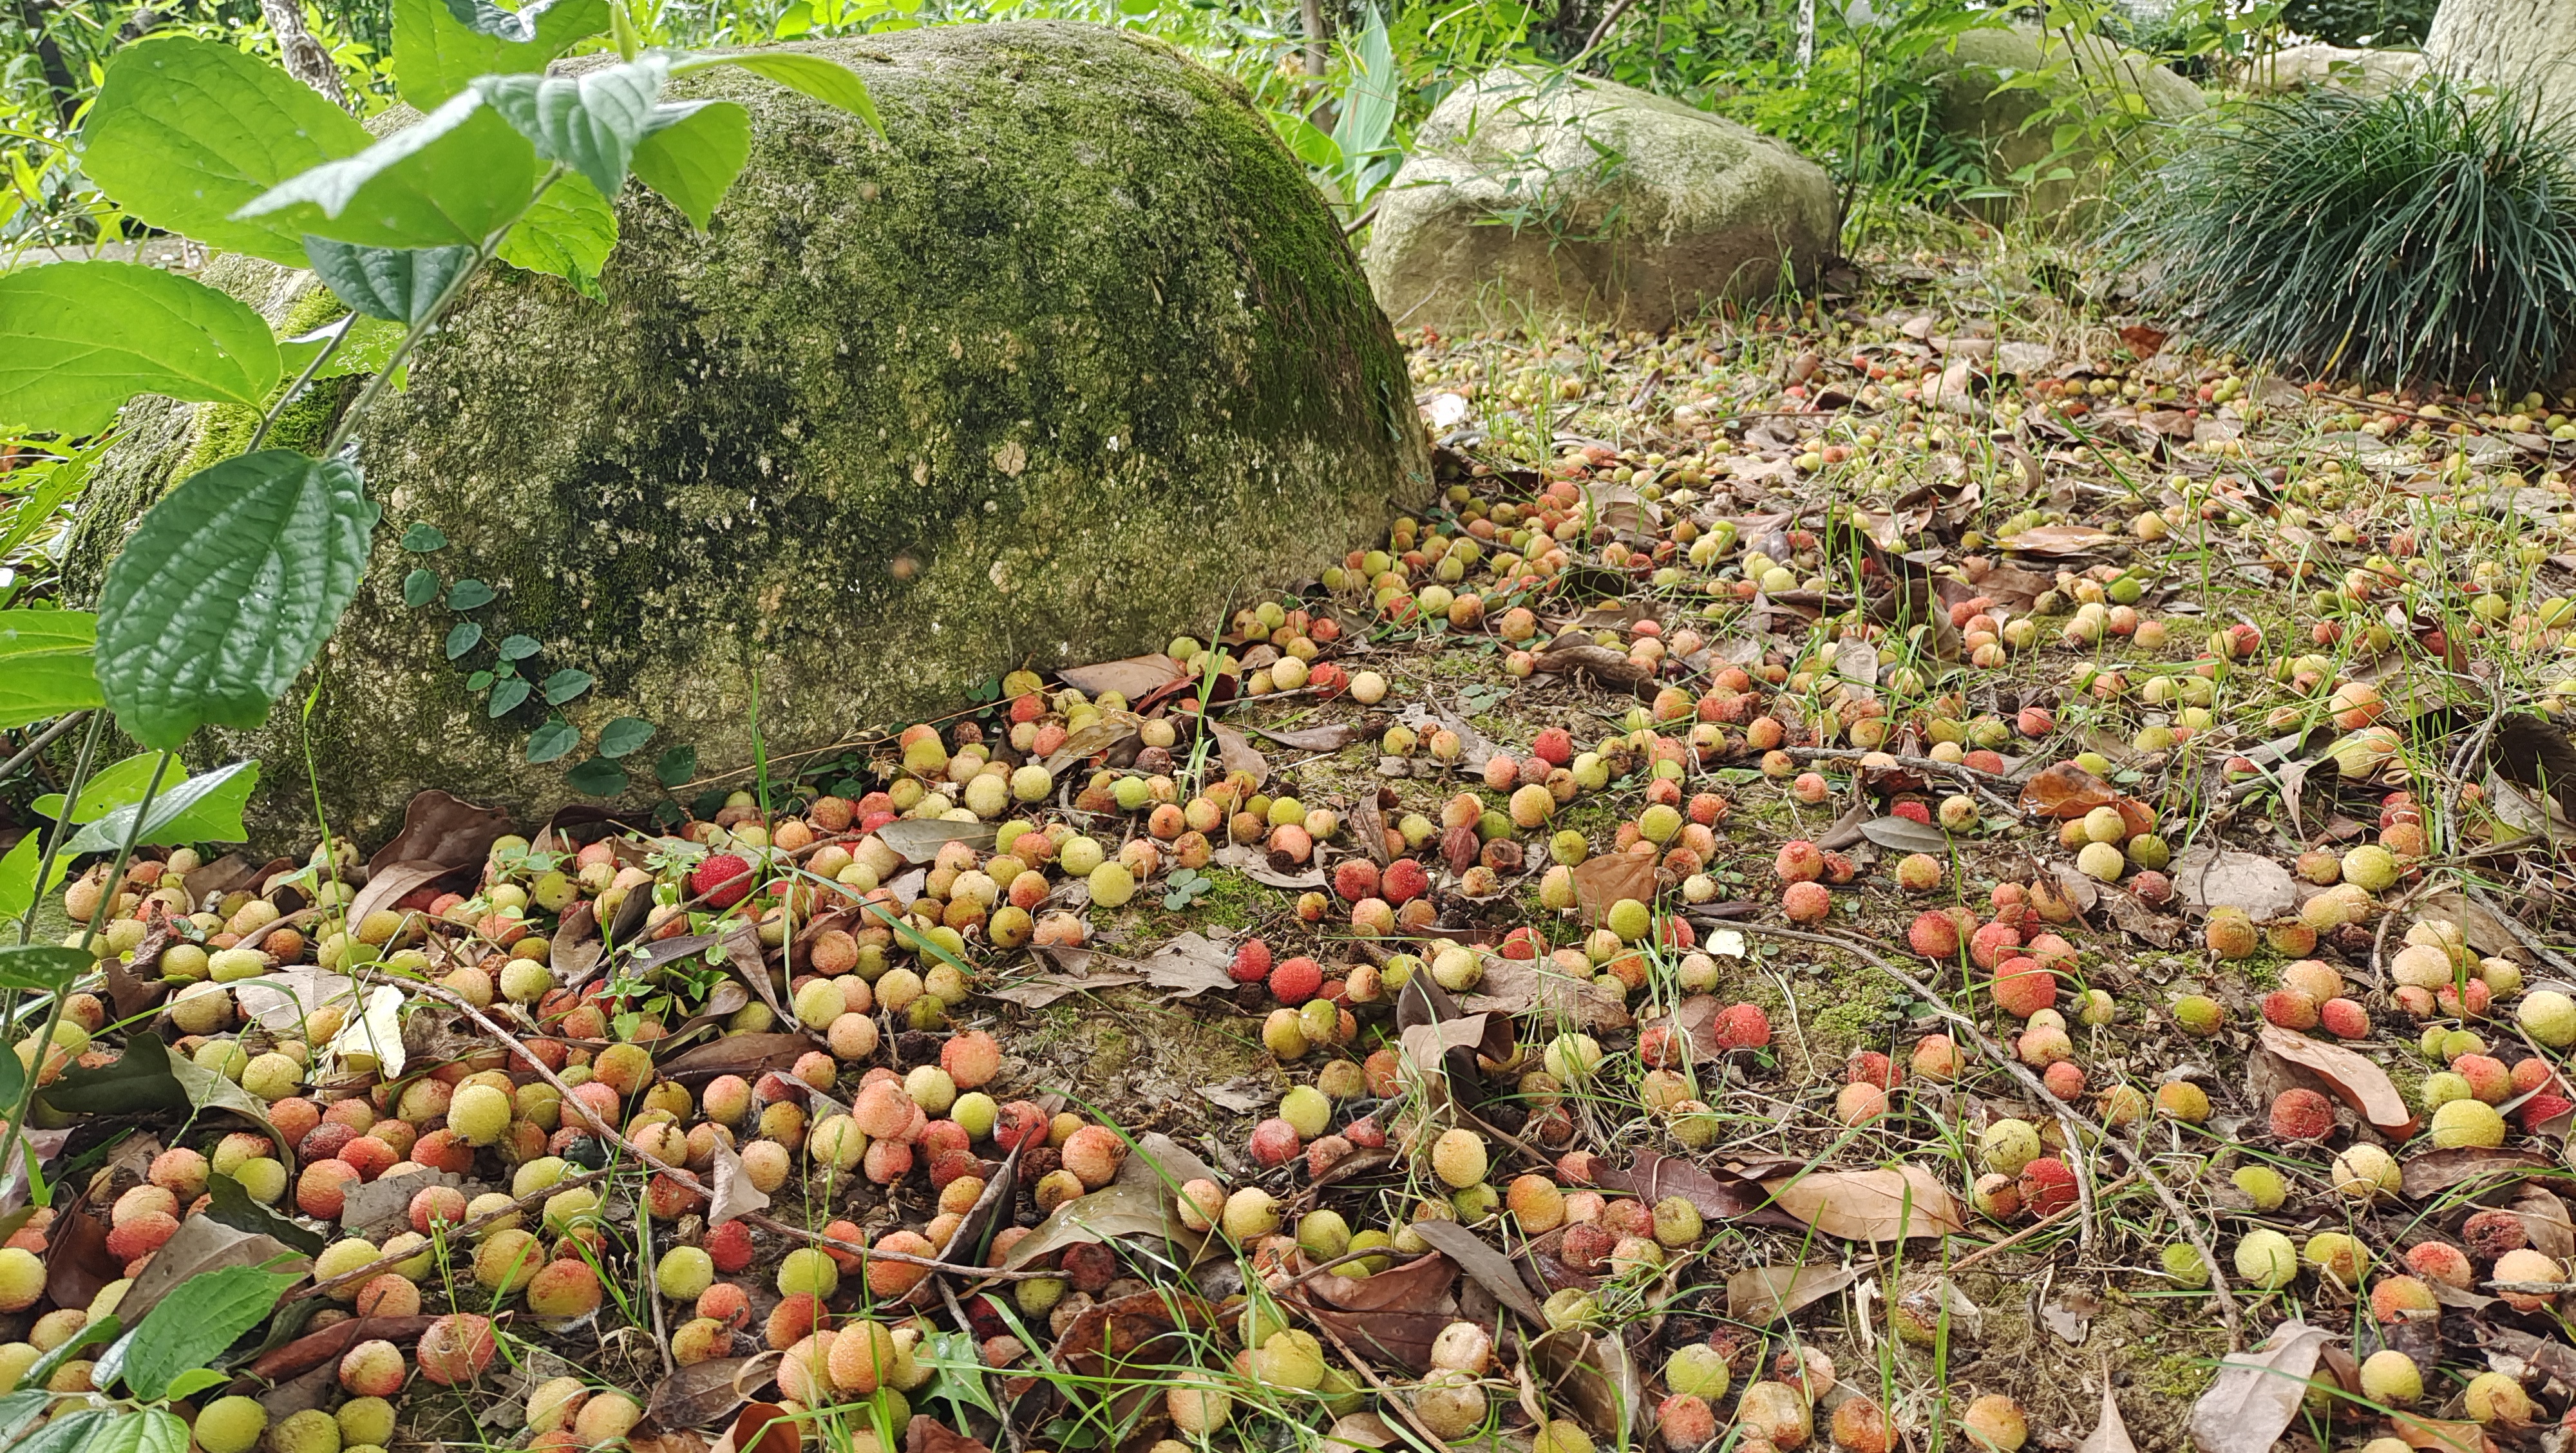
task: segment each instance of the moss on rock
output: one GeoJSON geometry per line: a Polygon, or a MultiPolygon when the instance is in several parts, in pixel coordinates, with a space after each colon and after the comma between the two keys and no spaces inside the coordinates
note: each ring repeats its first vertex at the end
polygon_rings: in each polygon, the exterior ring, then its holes
{"type": "MultiPolygon", "coordinates": [[[[436,785],[534,818],[575,799],[564,778],[613,717],[641,716],[660,731],[627,765],[641,785],[657,752],[685,743],[710,775],[750,768],[757,734],[773,764],[959,706],[973,685],[1021,665],[1056,666],[1138,652],[1339,558],[1430,492],[1430,471],[1398,348],[1331,216],[1265,123],[1228,82],[1159,45],[1100,27],[1034,21],[792,45],[852,64],[873,89],[888,135],[731,68],[690,75],[674,91],[742,102],[754,118],[752,159],[705,234],[636,185],[619,198],[620,243],[593,302],[554,278],[503,270],[483,280],[365,427],[361,457],[385,519],[362,593],[318,667],[322,696],[309,727],[322,800],[342,832],[381,834],[415,791],[436,785]],[[598,684],[560,710],[584,746],[548,766],[525,763],[527,735],[551,714],[537,698],[493,720],[466,678],[512,633],[539,642],[522,675],[582,670],[598,684]],[[482,645],[451,665],[443,650],[455,613],[403,605],[404,576],[421,567],[490,585],[482,645]],[[444,532],[445,549],[411,555],[398,542],[415,522],[444,532]]],[[[281,833],[305,827],[299,687],[263,729],[216,745],[271,758],[260,823],[281,833]]]]}

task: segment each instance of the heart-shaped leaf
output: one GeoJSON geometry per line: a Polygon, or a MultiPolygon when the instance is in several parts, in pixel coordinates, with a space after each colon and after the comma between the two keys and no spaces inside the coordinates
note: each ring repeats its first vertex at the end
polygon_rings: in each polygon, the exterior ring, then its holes
{"type": "Polygon", "coordinates": [[[406,529],[400,541],[403,550],[418,553],[428,553],[442,549],[448,544],[448,538],[442,530],[425,522],[415,522],[406,529]]]}
{"type": "Polygon", "coordinates": [[[174,749],[205,724],[253,727],[316,655],[358,590],[377,510],[365,497],[356,465],[285,450],[266,450],[228,460],[192,475],[148,512],[107,572],[99,603],[98,676],[106,699],[129,735],[146,747],[174,749]]]}
{"type": "Polygon", "coordinates": [[[475,249],[465,247],[401,249],[363,246],[310,235],[304,239],[305,254],[313,270],[341,301],[368,317],[414,326],[427,319],[458,278],[475,265],[475,249]]]}
{"type": "Polygon", "coordinates": [[[601,797],[614,797],[622,794],[628,786],[628,775],[616,764],[602,757],[593,757],[579,764],[567,773],[567,783],[576,790],[586,795],[601,797]]]}
{"type": "Polygon", "coordinates": [[[633,716],[623,716],[612,720],[601,731],[599,750],[602,757],[623,758],[642,748],[652,737],[656,729],[653,723],[633,716]]]}
{"type": "Polygon", "coordinates": [[[748,110],[734,102],[705,101],[662,104],[656,109],[653,126],[637,145],[632,158],[633,174],[686,215],[694,226],[705,230],[714,210],[747,160],[751,141],[748,110]]]}
{"type": "Polygon", "coordinates": [[[494,718],[502,716],[528,699],[532,689],[529,683],[522,679],[513,677],[501,680],[494,685],[487,707],[487,716],[494,718]]]}
{"type": "Polygon", "coordinates": [[[534,765],[558,760],[579,744],[579,732],[568,723],[555,719],[542,724],[532,732],[526,754],[528,761],[534,765]]]}
{"type": "Polygon", "coordinates": [[[478,247],[523,215],[534,198],[539,166],[533,147],[474,90],[455,94],[427,116],[348,157],[313,167],[265,191],[232,213],[234,221],[270,219],[309,235],[383,248],[478,247]]]}
{"type": "Polygon", "coordinates": [[[496,593],[485,581],[469,577],[456,581],[448,591],[448,604],[451,609],[461,611],[475,610],[496,598],[496,593]]]}
{"type": "Polygon", "coordinates": [[[660,91],[670,69],[667,57],[649,52],[635,60],[570,77],[527,75],[484,76],[474,82],[475,90],[533,145],[539,158],[570,166],[593,184],[603,196],[613,196],[625,181],[636,146],[652,127],[660,91]]]}
{"type": "Polygon", "coordinates": [[[591,688],[595,679],[588,673],[572,668],[564,668],[548,676],[544,683],[544,698],[548,705],[561,705],[578,697],[591,688]]]}
{"type": "Polygon", "coordinates": [[[415,608],[425,607],[434,601],[439,593],[440,582],[435,572],[422,568],[413,570],[406,575],[403,587],[403,597],[406,605],[415,608]]]}
{"type": "Polygon", "coordinates": [[[280,355],[267,323],[250,307],[203,283],[158,269],[124,262],[95,261],[24,268],[0,277],[0,423],[76,435],[98,432],[134,394],[148,392],[188,401],[260,405],[281,375],[280,355]]]}
{"type": "Polygon", "coordinates": [[[479,623],[469,621],[458,624],[449,631],[445,644],[445,654],[449,660],[459,659],[479,644],[484,633],[483,628],[479,623]]]}
{"type": "Polygon", "coordinates": [[[11,729],[103,704],[92,662],[97,617],[87,612],[51,610],[0,610],[0,729],[11,729]]]}

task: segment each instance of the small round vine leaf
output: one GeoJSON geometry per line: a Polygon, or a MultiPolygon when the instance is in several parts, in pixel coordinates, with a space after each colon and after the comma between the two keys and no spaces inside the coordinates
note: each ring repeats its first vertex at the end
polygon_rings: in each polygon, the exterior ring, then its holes
{"type": "Polygon", "coordinates": [[[628,776],[621,767],[603,757],[593,757],[578,764],[567,773],[566,782],[577,791],[596,797],[614,797],[624,793],[628,784],[628,776]]]}
{"type": "Polygon", "coordinates": [[[406,575],[403,587],[403,597],[406,605],[415,608],[427,606],[435,600],[439,594],[440,584],[437,574],[425,568],[413,569],[406,575]]]}
{"type": "Polygon", "coordinates": [[[487,707],[487,716],[495,718],[502,716],[528,699],[532,689],[529,683],[522,679],[514,677],[497,681],[487,707]]]}
{"type": "Polygon", "coordinates": [[[495,673],[489,670],[477,670],[468,677],[468,688],[470,692],[480,693],[489,689],[496,679],[495,673]]]}
{"type": "Polygon", "coordinates": [[[541,644],[534,638],[523,634],[514,634],[503,639],[497,648],[500,658],[505,661],[517,661],[536,654],[541,648],[541,644]]]}
{"type": "Polygon", "coordinates": [[[481,580],[471,577],[456,581],[450,588],[448,598],[449,608],[460,611],[475,609],[492,601],[496,594],[490,586],[481,580]]]}
{"type": "Polygon", "coordinates": [[[407,528],[400,541],[403,550],[418,553],[428,553],[442,549],[448,544],[448,538],[443,530],[424,521],[414,523],[407,528]]]}
{"type": "Polygon", "coordinates": [[[566,667],[548,676],[543,685],[544,699],[550,705],[561,705],[574,699],[590,689],[595,679],[590,674],[575,668],[566,667]]]}
{"type": "Polygon", "coordinates": [[[682,744],[666,749],[659,757],[655,766],[655,780],[666,789],[675,789],[695,776],[697,769],[697,750],[692,744],[682,744]]]}
{"type": "Polygon", "coordinates": [[[599,755],[609,758],[623,758],[642,748],[656,732],[654,724],[639,717],[623,716],[610,721],[600,732],[599,755]]]}
{"type": "Polygon", "coordinates": [[[579,743],[579,732],[570,724],[558,718],[551,719],[537,727],[530,736],[526,756],[530,764],[540,764],[556,760],[566,755],[579,743]]]}
{"type": "Polygon", "coordinates": [[[460,623],[449,631],[445,645],[446,657],[451,661],[459,659],[481,642],[484,628],[478,623],[469,621],[460,623]]]}

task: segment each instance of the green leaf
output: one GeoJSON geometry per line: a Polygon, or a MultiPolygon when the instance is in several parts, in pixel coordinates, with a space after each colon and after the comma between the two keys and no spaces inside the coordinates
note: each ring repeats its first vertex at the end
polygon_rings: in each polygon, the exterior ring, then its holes
{"type": "MultiPolygon", "coordinates": [[[[510,27],[516,38],[460,20],[446,0],[393,0],[394,66],[400,98],[418,109],[430,110],[464,89],[479,75],[536,72],[576,43],[609,27],[608,0],[561,0],[517,13],[528,23],[524,28],[510,27]]],[[[506,16],[495,7],[467,5],[468,15],[506,16]]]]}
{"type": "Polygon", "coordinates": [[[510,265],[566,279],[586,295],[598,297],[597,279],[619,236],[614,210],[587,179],[572,173],[560,178],[542,195],[527,216],[508,233],[495,256],[510,265]]]}
{"type": "MultiPolygon", "coordinates": [[[[5,855],[0,855],[0,923],[13,923],[25,915],[42,893],[50,893],[68,877],[73,860],[70,854],[58,854],[48,880],[40,890],[34,880],[43,862],[42,831],[30,831],[22,836],[5,855]]],[[[0,1079],[5,1079],[14,1063],[14,1056],[0,1056],[11,1064],[0,1064],[0,1079]]],[[[15,1104],[14,1098],[0,1093],[0,1103],[15,1104]]]]}
{"type": "Polygon", "coordinates": [[[497,648],[498,657],[505,662],[514,662],[534,655],[541,649],[541,645],[535,638],[522,634],[513,634],[502,641],[497,648]]]}
{"type": "Polygon", "coordinates": [[[416,522],[406,528],[400,542],[404,550],[416,553],[430,553],[444,548],[448,543],[448,536],[437,527],[426,522],[416,522]]]}
{"type": "Polygon", "coordinates": [[[265,1106],[228,1078],[183,1058],[173,1058],[156,1035],[132,1035],[117,1060],[94,1070],[74,1065],[40,1093],[39,1100],[57,1110],[77,1114],[187,1113],[220,1110],[244,1117],[266,1134],[278,1148],[280,1160],[290,1160],[285,1140],[268,1119],[265,1106]]]}
{"type": "Polygon", "coordinates": [[[821,56],[785,51],[751,51],[733,54],[696,56],[672,66],[673,75],[723,65],[735,65],[858,117],[871,129],[882,136],[884,129],[863,80],[847,67],[821,56]]]}
{"type": "Polygon", "coordinates": [[[11,729],[103,704],[92,661],[97,617],[88,612],[20,609],[0,611],[0,729],[11,729]]]}
{"type": "Polygon", "coordinates": [[[61,993],[82,974],[96,970],[97,960],[85,950],[39,944],[13,945],[0,946],[0,989],[50,994],[61,993]]]}
{"type": "Polygon", "coordinates": [[[527,700],[533,690],[528,682],[514,677],[496,682],[487,705],[487,718],[498,718],[527,700]]]}
{"type": "Polygon", "coordinates": [[[716,207],[748,159],[750,140],[749,112],[738,103],[719,101],[665,103],[656,109],[653,126],[637,145],[631,161],[634,175],[688,217],[693,226],[704,231],[716,207]]]}
{"type": "Polygon", "coordinates": [[[467,577],[459,580],[450,587],[447,603],[450,609],[460,611],[476,609],[495,600],[496,594],[490,586],[478,578],[467,577]]]}
{"type": "Polygon", "coordinates": [[[418,567],[406,575],[403,587],[403,597],[406,605],[415,608],[426,607],[436,600],[440,592],[440,579],[434,571],[418,567]]]}
{"type": "MultiPolygon", "coordinates": [[[[113,809],[139,802],[152,784],[162,754],[146,750],[94,771],[85,782],[78,803],[70,808],[67,820],[78,825],[91,822],[113,809]]],[[[59,819],[66,818],[64,794],[52,793],[35,798],[30,806],[42,815],[59,819]]]]}
{"type": "Polygon", "coordinates": [[[578,697],[591,688],[595,680],[590,674],[574,668],[564,668],[549,675],[543,684],[544,698],[548,705],[561,705],[578,697]]]}
{"type": "Polygon", "coordinates": [[[506,75],[477,77],[473,87],[533,145],[539,158],[568,165],[592,183],[603,196],[613,196],[624,183],[636,145],[651,128],[661,87],[670,70],[668,58],[658,53],[648,53],[634,60],[569,77],[506,75]]]}
{"type": "Polygon", "coordinates": [[[266,1319],[281,1295],[301,1279],[299,1273],[269,1272],[250,1266],[230,1266],[185,1280],[155,1305],[134,1330],[124,1361],[126,1387],[145,1400],[159,1399],[179,1373],[206,1366],[245,1333],[266,1319]]]}
{"type": "Polygon", "coordinates": [[[291,267],[305,266],[300,232],[271,221],[234,221],[231,214],[269,188],[319,164],[360,152],[374,140],[362,125],[309,87],[229,43],[178,35],[144,39],[116,51],[82,127],[81,169],[133,217],[223,250],[242,252],[291,267]]]}
{"type": "Polygon", "coordinates": [[[467,684],[469,692],[478,693],[488,690],[497,678],[494,672],[487,670],[477,670],[469,675],[467,684]]]}
{"type": "Polygon", "coordinates": [[[104,261],[53,263],[0,275],[0,422],[68,434],[92,434],[110,422],[130,396],[147,391],[190,402],[229,402],[258,407],[279,379],[281,363],[270,327],[254,309],[205,284],[151,267],[104,261]]]}
{"type": "Polygon", "coordinates": [[[266,450],[228,460],[194,474],[148,511],[107,572],[99,603],[99,683],[122,728],[142,746],[174,749],[202,725],[254,726],[317,654],[359,588],[376,514],[354,463],[322,460],[289,450],[266,450]]]}
{"type": "Polygon", "coordinates": [[[91,1409],[69,1414],[42,1425],[11,1446],[10,1453],[74,1453],[85,1446],[90,1438],[104,1432],[121,1415],[91,1409]]]}
{"type": "Polygon", "coordinates": [[[682,744],[666,749],[658,758],[655,767],[655,779],[667,789],[675,789],[693,778],[697,770],[697,752],[692,744],[682,744]]]}
{"type": "Polygon", "coordinates": [[[114,1341],[121,1329],[121,1322],[113,1313],[92,1322],[85,1323],[72,1337],[50,1349],[29,1367],[26,1378],[40,1387],[65,1363],[80,1358],[89,1348],[114,1341]]]}
{"type": "Polygon", "coordinates": [[[223,1385],[232,1379],[229,1374],[205,1368],[187,1370],[174,1378],[165,1391],[165,1397],[173,1401],[191,1398],[197,1393],[223,1385]]]}
{"type": "MultiPolygon", "coordinates": [[[[324,1234],[309,1229],[251,1198],[235,1177],[218,1172],[210,1174],[205,1184],[210,1201],[205,1214],[215,1221],[239,1231],[267,1235],[309,1256],[319,1254],[329,1240],[324,1234]]],[[[185,1395],[174,1391],[168,1396],[177,1397],[185,1395]]]]}
{"type": "Polygon", "coordinates": [[[45,1410],[53,1400],[53,1395],[39,1387],[0,1396],[0,1441],[4,1441],[19,1431],[20,1427],[45,1410]]]}
{"type": "Polygon", "coordinates": [[[568,723],[558,719],[550,719],[532,731],[525,758],[532,764],[540,764],[556,760],[568,754],[579,742],[579,732],[568,723]]]}
{"type": "MultiPolygon", "coordinates": [[[[259,779],[260,767],[254,760],[233,763],[173,785],[167,782],[153,799],[137,843],[144,845],[182,846],[205,842],[239,842],[248,839],[242,812],[259,779]]],[[[138,802],[122,805],[84,826],[66,847],[71,852],[111,852],[122,842],[139,806],[138,802]]]]}
{"type": "Polygon", "coordinates": [[[614,797],[624,793],[628,785],[628,776],[619,766],[603,757],[593,757],[577,765],[567,773],[567,783],[577,791],[587,795],[599,797],[614,797]]]}
{"type": "Polygon", "coordinates": [[[601,756],[609,758],[623,758],[642,748],[657,731],[653,723],[633,716],[623,716],[611,720],[601,731],[599,749],[601,756]]]}
{"type": "Polygon", "coordinates": [[[324,163],[265,191],[233,214],[239,219],[270,218],[323,238],[386,248],[478,247],[528,209],[539,174],[533,147],[473,91],[456,94],[423,119],[345,159],[324,163]]]}
{"type": "Polygon", "coordinates": [[[408,325],[423,322],[459,276],[475,265],[476,252],[468,247],[402,249],[361,246],[310,235],[304,239],[305,254],[312,269],[340,300],[367,317],[408,325]]]}
{"type": "MultiPolygon", "coordinates": [[[[349,337],[314,375],[316,379],[372,375],[384,370],[408,332],[404,325],[370,317],[358,316],[349,325],[349,337]]],[[[397,373],[392,382],[398,391],[403,385],[401,373],[397,373]]]]}
{"type": "Polygon", "coordinates": [[[452,661],[460,658],[469,652],[481,641],[484,631],[480,623],[465,621],[453,627],[446,638],[445,649],[447,659],[452,661]]]}

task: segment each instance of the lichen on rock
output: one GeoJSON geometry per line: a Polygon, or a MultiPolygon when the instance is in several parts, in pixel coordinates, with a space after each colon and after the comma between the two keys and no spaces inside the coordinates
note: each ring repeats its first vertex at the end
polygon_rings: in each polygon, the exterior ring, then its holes
{"type": "MultiPolygon", "coordinates": [[[[555,278],[503,269],[483,279],[363,429],[360,457],[385,516],[362,594],[318,665],[310,753],[335,830],[381,833],[415,790],[436,785],[535,817],[576,798],[564,779],[614,717],[641,716],[660,730],[626,766],[645,789],[655,753],[685,743],[709,776],[751,768],[757,740],[774,766],[962,705],[973,685],[1024,665],[1046,668],[1146,650],[1340,558],[1430,495],[1430,469],[1399,351],[1330,212],[1239,90],[1163,46],[1107,28],[1032,21],[793,45],[851,63],[870,84],[888,134],[729,67],[685,77],[675,93],[741,101],[753,115],[753,156],[705,233],[634,184],[618,200],[621,240],[592,301],[555,278]],[[558,709],[535,698],[495,719],[467,680],[512,633],[539,643],[520,674],[586,671],[597,685],[558,709]],[[404,577],[418,567],[491,586],[480,645],[452,664],[442,646],[460,613],[404,605],[404,577]],[[550,765],[525,762],[528,733],[556,713],[582,733],[582,747],[550,765]],[[445,548],[415,555],[398,542],[416,522],[443,533],[445,548]]],[[[300,685],[261,729],[203,744],[270,760],[258,818],[271,832],[303,828],[310,809],[300,685]]],[[[221,420],[145,400],[109,473],[138,508],[221,420]]],[[[112,541],[103,530],[86,542],[93,578],[112,541]]]]}

